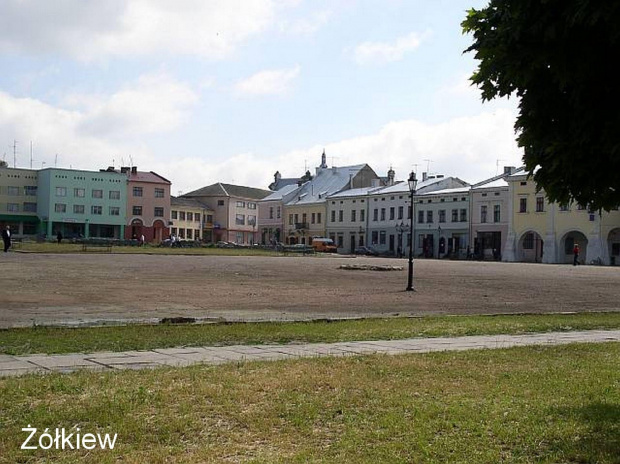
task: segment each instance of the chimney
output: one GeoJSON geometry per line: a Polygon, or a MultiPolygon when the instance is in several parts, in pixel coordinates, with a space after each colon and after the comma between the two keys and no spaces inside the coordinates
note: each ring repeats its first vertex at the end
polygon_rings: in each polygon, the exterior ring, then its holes
{"type": "Polygon", "coordinates": [[[428,179],[428,175],[427,172],[423,172],[422,175],[422,182],[426,181],[428,179]]]}
{"type": "Polygon", "coordinates": [[[131,169],[131,173],[132,175],[136,175],[137,173],[137,166],[132,166],[131,169]]]}
{"type": "Polygon", "coordinates": [[[121,173],[125,174],[129,173],[130,169],[129,167],[121,167],[121,173]]]}
{"type": "Polygon", "coordinates": [[[274,181],[277,183],[281,178],[281,173],[280,175],[279,171],[276,171],[275,175],[274,173],[274,181]]]}
{"type": "Polygon", "coordinates": [[[516,168],[513,166],[504,166],[504,174],[507,175],[511,175],[515,172],[516,168]]]}
{"type": "Polygon", "coordinates": [[[395,171],[394,171],[391,166],[387,173],[387,185],[390,186],[394,185],[395,175],[395,171]]]}

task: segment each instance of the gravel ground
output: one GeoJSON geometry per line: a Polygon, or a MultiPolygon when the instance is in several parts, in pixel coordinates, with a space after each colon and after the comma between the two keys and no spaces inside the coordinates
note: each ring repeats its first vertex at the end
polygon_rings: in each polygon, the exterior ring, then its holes
{"type": "Polygon", "coordinates": [[[310,257],[239,257],[101,254],[43,254],[10,253],[0,256],[3,273],[0,282],[0,327],[54,324],[86,324],[128,320],[151,321],[166,317],[188,317],[233,320],[300,320],[320,318],[445,314],[530,313],[584,311],[608,311],[620,309],[620,268],[584,266],[421,260],[415,261],[414,293],[404,291],[407,279],[407,260],[381,258],[316,256],[310,257]],[[401,266],[404,270],[382,271],[339,269],[342,264],[401,266]]]}

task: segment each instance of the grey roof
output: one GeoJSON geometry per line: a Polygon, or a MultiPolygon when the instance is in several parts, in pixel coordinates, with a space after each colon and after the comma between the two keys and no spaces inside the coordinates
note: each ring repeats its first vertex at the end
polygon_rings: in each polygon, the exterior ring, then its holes
{"type": "Polygon", "coordinates": [[[515,176],[521,176],[526,173],[524,173],[525,167],[521,166],[522,167],[516,168],[514,172],[510,174],[506,173],[503,173],[482,181],[477,183],[472,186],[474,188],[486,188],[502,186],[508,186],[507,178],[515,176]]]}
{"type": "Polygon", "coordinates": [[[278,190],[272,193],[266,197],[261,200],[261,202],[278,200],[282,200],[284,196],[285,196],[299,188],[296,181],[294,184],[285,185],[278,190]]]}
{"type": "Polygon", "coordinates": [[[296,186],[299,179],[300,178],[281,178],[276,181],[272,182],[269,186],[269,189],[273,191],[277,191],[283,188],[291,185],[295,185],[296,186]]]}
{"type": "Polygon", "coordinates": [[[465,193],[470,192],[471,186],[464,186],[466,187],[453,188],[449,188],[440,190],[436,190],[427,192],[416,193],[416,196],[422,196],[441,195],[445,194],[446,195],[460,193],[465,193]]]}
{"type": "Polygon", "coordinates": [[[220,183],[216,183],[182,195],[184,197],[223,196],[259,200],[264,198],[272,193],[271,191],[250,187],[220,183]]]}
{"type": "Polygon", "coordinates": [[[319,169],[315,177],[311,180],[303,184],[299,190],[291,200],[286,203],[292,205],[309,204],[323,202],[327,196],[331,195],[345,189],[349,183],[352,176],[356,176],[367,164],[361,164],[359,165],[327,168],[319,169]]]}
{"type": "Polygon", "coordinates": [[[171,195],[171,207],[180,206],[198,208],[209,210],[213,210],[208,205],[193,198],[175,197],[171,195]]]}
{"type": "Polygon", "coordinates": [[[383,187],[363,187],[365,188],[360,188],[344,190],[340,192],[330,195],[326,198],[340,198],[351,197],[364,196],[377,190],[379,190],[383,187]]]}

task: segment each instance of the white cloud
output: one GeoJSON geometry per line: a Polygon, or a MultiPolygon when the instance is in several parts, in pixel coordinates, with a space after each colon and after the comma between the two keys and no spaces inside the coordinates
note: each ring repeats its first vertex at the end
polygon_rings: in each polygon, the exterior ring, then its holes
{"type": "Polygon", "coordinates": [[[399,61],[403,59],[406,53],[410,52],[418,48],[422,40],[422,35],[414,32],[406,36],[398,38],[394,41],[389,43],[385,42],[364,42],[355,47],[353,52],[355,61],[359,64],[373,64],[399,61]]]}
{"type": "Polygon", "coordinates": [[[300,74],[300,67],[298,64],[296,67],[288,69],[272,70],[267,70],[259,72],[245,79],[238,81],[234,87],[234,91],[237,96],[244,97],[283,94],[287,93],[290,89],[293,81],[300,74]]]}
{"type": "MultiPolygon", "coordinates": [[[[111,95],[69,95],[60,107],[30,98],[17,98],[0,91],[0,140],[19,140],[22,146],[33,140],[37,153],[35,158],[39,161],[32,166],[39,167],[44,160],[49,167],[55,154],[59,152],[61,165],[67,167],[94,169],[107,166],[114,157],[118,162],[123,155],[128,162],[129,154],[147,156],[150,152],[143,140],[144,135],[169,131],[177,127],[185,120],[192,105],[196,103],[197,97],[187,85],[176,81],[164,73],[143,75],[134,83],[111,95]]],[[[29,157],[22,151],[18,162],[18,166],[28,166],[29,157]]]]}
{"type": "Polygon", "coordinates": [[[172,2],[168,0],[113,0],[99,1],[65,0],[61,2],[45,2],[29,0],[4,0],[0,8],[0,52],[68,55],[86,61],[98,60],[111,56],[129,56],[162,53],[195,55],[218,59],[228,55],[249,38],[265,30],[274,23],[278,4],[273,0],[181,0],[172,2]]]}
{"type": "Polygon", "coordinates": [[[291,35],[295,35],[308,36],[313,34],[325,25],[331,18],[333,14],[330,10],[325,10],[314,13],[308,17],[298,18],[283,18],[278,24],[278,28],[281,33],[291,35]]]}

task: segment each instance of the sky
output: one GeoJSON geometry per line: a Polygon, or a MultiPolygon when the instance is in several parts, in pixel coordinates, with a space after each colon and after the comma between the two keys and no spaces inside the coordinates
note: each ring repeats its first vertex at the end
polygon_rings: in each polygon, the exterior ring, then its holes
{"type": "Polygon", "coordinates": [[[0,8],[0,155],[10,166],[39,168],[56,167],[91,170],[132,165],[143,171],[154,171],[171,181],[174,195],[218,182],[266,188],[277,170],[285,177],[298,177],[319,165],[323,149],[330,167],[367,163],[382,177],[391,166],[401,181],[413,170],[455,176],[472,183],[494,176],[506,165],[520,166],[522,154],[515,141],[514,125],[518,102],[514,98],[482,103],[479,90],[468,81],[477,64],[472,54],[463,52],[473,40],[459,27],[468,9],[485,7],[483,0],[107,0],[2,0],[0,8]]]}

